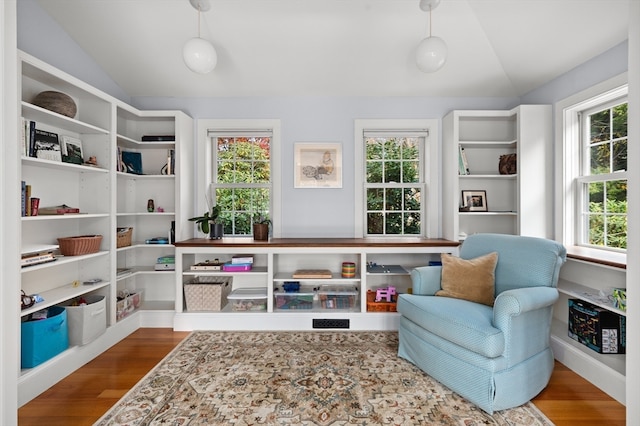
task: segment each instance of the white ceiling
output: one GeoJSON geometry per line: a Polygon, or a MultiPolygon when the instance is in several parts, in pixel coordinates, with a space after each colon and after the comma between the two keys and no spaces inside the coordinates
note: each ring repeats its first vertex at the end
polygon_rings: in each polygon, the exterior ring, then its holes
{"type": "Polygon", "coordinates": [[[37,0],[40,4],[126,93],[133,97],[153,96],[172,97],[291,96],[481,96],[510,97],[522,95],[625,40],[628,35],[629,2],[634,0],[443,0],[432,13],[433,34],[445,40],[449,51],[448,63],[436,73],[424,74],[415,65],[415,48],[428,32],[428,13],[419,9],[419,0],[211,0],[211,10],[202,13],[202,37],[211,41],[218,52],[218,66],[208,75],[199,75],[188,70],[182,60],[182,45],[197,34],[197,12],[187,0],[37,0]]]}

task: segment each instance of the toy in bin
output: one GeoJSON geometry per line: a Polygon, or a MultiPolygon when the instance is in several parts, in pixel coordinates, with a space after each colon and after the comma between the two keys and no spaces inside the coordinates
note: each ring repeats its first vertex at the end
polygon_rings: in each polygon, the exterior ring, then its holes
{"type": "Polygon", "coordinates": [[[376,290],[376,295],[375,302],[379,302],[383,301],[384,298],[386,302],[393,302],[397,293],[396,292],[396,288],[393,286],[389,286],[384,288],[380,288],[376,290]]]}

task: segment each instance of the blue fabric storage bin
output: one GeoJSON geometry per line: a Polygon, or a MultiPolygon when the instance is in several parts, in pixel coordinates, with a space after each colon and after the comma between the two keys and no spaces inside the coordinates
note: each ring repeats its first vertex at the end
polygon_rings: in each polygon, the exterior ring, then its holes
{"type": "Polygon", "coordinates": [[[67,313],[63,307],[55,306],[50,306],[48,310],[47,318],[40,320],[23,322],[21,325],[21,368],[32,368],[46,361],[67,349],[69,345],[68,334],[67,313]]]}

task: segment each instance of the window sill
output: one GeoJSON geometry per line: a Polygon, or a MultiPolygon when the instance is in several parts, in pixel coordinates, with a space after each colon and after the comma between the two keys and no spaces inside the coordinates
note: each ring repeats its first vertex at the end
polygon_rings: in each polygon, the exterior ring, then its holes
{"type": "Polygon", "coordinates": [[[567,247],[567,258],[575,260],[598,264],[610,267],[622,269],[626,270],[627,258],[626,253],[622,253],[612,252],[590,248],[577,246],[567,247]]]}

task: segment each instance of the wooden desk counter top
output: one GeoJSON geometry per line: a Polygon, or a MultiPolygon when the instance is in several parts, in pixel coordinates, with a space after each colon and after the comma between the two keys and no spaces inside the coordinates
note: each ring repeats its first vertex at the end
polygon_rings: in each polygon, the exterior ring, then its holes
{"type": "Polygon", "coordinates": [[[350,247],[455,247],[460,246],[459,242],[436,238],[437,239],[415,238],[273,238],[267,241],[257,241],[250,237],[226,237],[218,240],[203,238],[197,238],[175,242],[175,246],[179,248],[184,247],[274,247],[350,247]]]}

